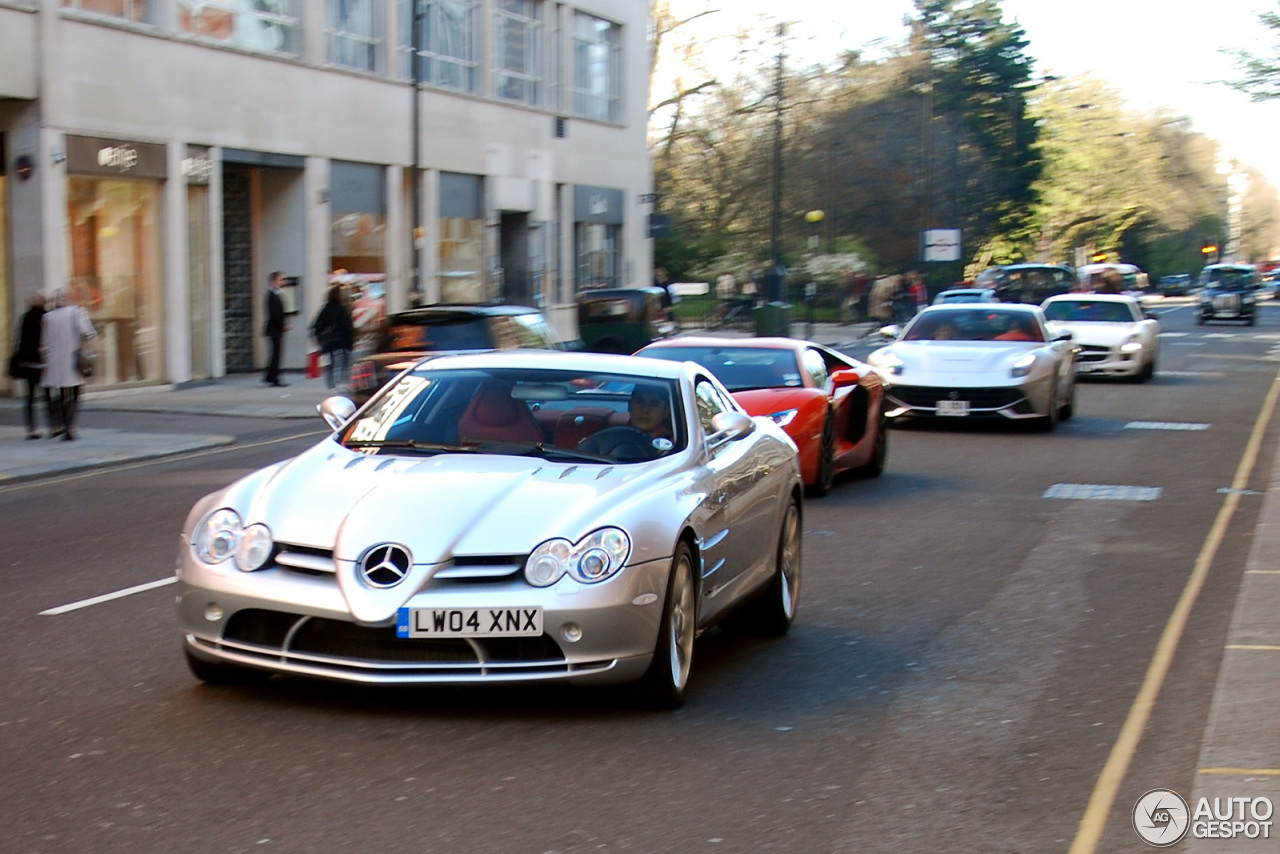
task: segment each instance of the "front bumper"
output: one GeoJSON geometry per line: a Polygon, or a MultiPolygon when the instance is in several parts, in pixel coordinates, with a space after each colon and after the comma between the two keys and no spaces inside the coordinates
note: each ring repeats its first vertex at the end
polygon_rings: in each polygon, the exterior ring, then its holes
{"type": "Polygon", "coordinates": [[[1144,351],[1124,352],[1112,347],[1096,345],[1082,345],[1076,366],[1077,375],[1104,376],[1137,376],[1142,370],[1146,359],[1144,351]]]}
{"type": "Polygon", "coordinates": [[[950,418],[958,417],[939,413],[946,401],[963,401],[968,403],[967,415],[959,417],[980,418],[1003,418],[1014,420],[1042,417],[1048,413],[1048,385],[1045,380],[1020,385],[977,387],[894,385],[886,386],[885,417],[927,417],[950,418]]]}
{"type": "Polygon", "coordinates": [[[538,637],[409,639],[397,637],[395,618],[373,626],[354,621],[334,575],[273,568],[250,573],[204,566],[186,550],[178,580],[178,620],[188,650],[197,657],[275,672],[354,683],[387,685],[504,683],[564,680],[576,683],[612,683],[636,680],[646,671],[655,649],[670,565],[663,560],[628,566],[606,582],[588,586],[566,578],[548,588],[534,588],[521,579],[429,581],[405,603],[408,607],[442,609],[503,608],[542,608],[544,633],[538,637]]]}

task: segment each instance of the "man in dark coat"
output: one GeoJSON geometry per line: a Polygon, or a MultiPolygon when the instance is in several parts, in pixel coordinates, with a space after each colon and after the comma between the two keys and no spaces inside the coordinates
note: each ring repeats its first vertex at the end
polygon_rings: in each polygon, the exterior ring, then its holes
{"type": "Polygon", "coordinates": [[[266,297],[266,319],[264,327],[264,335],[268,338],[270,351],[268,364],[264,378],[264,382],[277,387],[288,385],[280,380],[280,366],[283,337],[288,328],[285,318],[285,311],[282,295],[282,289],[285,280],[282,272],[276,271],[270,275],[270,287],[266,297]]]}

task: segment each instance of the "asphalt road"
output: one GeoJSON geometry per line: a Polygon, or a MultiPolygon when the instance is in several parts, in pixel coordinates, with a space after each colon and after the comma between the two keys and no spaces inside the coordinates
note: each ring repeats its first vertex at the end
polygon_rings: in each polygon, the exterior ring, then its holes
{"type": "MultiPolygon", "coordinates": [[[[304,444],[241,444],[196,457],[0,488],[4,584],[0,591],[0,756],[0,851],[108,851],[759,852],[1067,851],[1173,607],[1236,471],[1280,355],[1280,307],[1267,305],[1258,327],[1194,327],[1189,308],[1165,313],[1161,373],[1151,384],[1081,383],[1075,417],[1050,435],[970,422],[894,429],[887,471],[879,480],[842,480],[831,496],[806,502],[803,587],[799,620],[785,640],[765,641],[712,632],[699,641],[690,703],[674,714],[634,711],[625,691],[554,689],[378,690],[281,679],[253,690],[202,687],[186,671],[174,620],[173,587],[163,585],[53,615],[41,612],[172,577],[178,528],[197,497],[304,444]],[[1054,483],[1159,487],[1155,501],[1061,500],[1043,497],[1054,483]],[[1138,429],[1132,423],[1207,424],[1207,429],[1138,429]]],[[[1097,850],[1147,851],[1129,825],[1129,806],[1151,787],[1190,789],[1227,626],[1261,503],[1243,500],[1196,606],[1097,850]]],[[[297,427],[241,420],[241,435],[263,442],[297,427]]],[[[1271,473],[1276,427],[1263,445],[1258,476],[1271,473]]]]}

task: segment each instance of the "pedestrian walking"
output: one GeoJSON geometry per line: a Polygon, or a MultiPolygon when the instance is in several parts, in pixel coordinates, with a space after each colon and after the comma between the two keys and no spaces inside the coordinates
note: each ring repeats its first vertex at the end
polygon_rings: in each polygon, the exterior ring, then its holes
{"type": "Polygon", "coordinates": [[[269,341],[269,358],[264,380],[269,385],[280,387],[287,385],[280,380],[281,354],[284,334],[290,328],[285,319],[285,310],[282,295],[285,278],[282,272],[276,271],[271,273],[269,281],[270,285],[266,298],[266,318],[264,328],[264,335],[269,341]]]}
{"type": "Polygon", "coordinates": [[[20,332],[17,346],[11,358],[9,372],[11,378],[23,381],[26,385],[25,423],[27,439],[39,439],[41,435],[38,428],[36,414],[36,395],[41,383],[41,376],[44,366],[41,350],[42,328],[46,302],[44,294],[38,291],[30,295],[28,308],[21,319],[20,332]]]}
{"type": "Polygon", "coordinates": [[[74,302],[69,289],[63,288],[56,293],[54,309],[45,313],[41,319],[41,354],[44,365],[40,381],[45,387],[51,426],[50,438],[61,437],[68,441],[76,439],[74,431],[80,388],[85,382],[81,361],[81,349],[88,340],[97,335],[85,309],[74,302]]]}
{"type": "Polygon", "coordinates": [[[354,345],[354,324],[346,305],[341,285],[335,284],[330,287],[325,305],[319,311],[312,325],[312,333],[320,348],[321,353],[327,356],[326,377],[328,388],[333,389],[338,385],[337,379],[345,386],[349,377],[351,351],[354,345]]]}

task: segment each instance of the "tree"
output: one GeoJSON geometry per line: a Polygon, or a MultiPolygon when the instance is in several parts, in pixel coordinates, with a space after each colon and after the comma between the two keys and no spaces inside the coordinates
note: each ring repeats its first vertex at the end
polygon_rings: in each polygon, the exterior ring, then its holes
{"type": "Polygon", "coordinates": [[[1263,26],[1275,33],[1276,39],[1272,57],[1258,56],[1242,50],[1230,52],[1237,58],[1237,66],[1245,76],[1230,84],[1235,88],[1250,95],[1252,100],[1261,101],[1280,98],[1280,14],[1272,11],[1259,14],[1259,20],[1263,26]]]}

